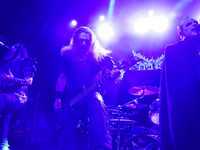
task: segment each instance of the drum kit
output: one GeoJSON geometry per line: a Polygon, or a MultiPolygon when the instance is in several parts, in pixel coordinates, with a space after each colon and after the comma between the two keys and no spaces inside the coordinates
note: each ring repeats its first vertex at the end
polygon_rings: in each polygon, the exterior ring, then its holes
{"type": "Polygon", "coordinates": [[[140,104],[139,101],[145,96],[150,95],[157,94],[159,91],[157,87],[147,86],[135,86],[137,87],[133,87],[128,90],[129,93],[136,96],[137,98],[126,103],[122,105],[118,105],[117,108],[113,109],[108,109],[110,118],[109,121],[109,125],[111,132],[113,148],[113,150],[160,150],[161,148],[160,140],[159,123],[159,99],[154,100],[150,105],[144,104],[140,104]],[[142,110],[143,109],[148,109],[148,114],[147,118],[148,118],[152,125],[151,127],[141,126],[136,125],[138,121],[137,120],[129,119],[134,115],[138,115],[138,110],[142,110]],[[131,112],[133,113],[128,113],[122,108],[126,108],[134,110],[131,112]]]}

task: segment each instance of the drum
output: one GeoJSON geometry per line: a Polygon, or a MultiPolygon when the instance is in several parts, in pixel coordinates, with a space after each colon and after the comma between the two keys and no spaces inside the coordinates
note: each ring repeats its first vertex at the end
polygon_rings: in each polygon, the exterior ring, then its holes
{"type": "Polygon", "coordinates": [[[138,136],[134,136],[128,139],[125,143],[122,148],[122,150],[161,150],[161,145],[160,140],[158,136],[148,135],[136,135],[138,136]]]}
{"type": "Polygon", "coordinates": [[[159,99],[156,99],[156,101],[155,99],[149,107],[149,117],[152,123],[156,125],[159,125],[159,99]]]}
{"type": "Polygon", "coordinates": [[[123,119],[128,119],[127,115],[128,116],[125,112],[124,112],[120,110],[112,109],[108,109],[109,114],[109,118],[112,119],[120,119],[118,118],[123,119]]]}
{"type": "Polygon", "coordinates": [[[109,113],[109,124],[110,130],[123,130],[132,126],[133,123],[134,125],[134,121],[133,120],[129,120],[127,117],[127,114],[126,113],[119,110],[113,109],[108,109],[109,113]]]}

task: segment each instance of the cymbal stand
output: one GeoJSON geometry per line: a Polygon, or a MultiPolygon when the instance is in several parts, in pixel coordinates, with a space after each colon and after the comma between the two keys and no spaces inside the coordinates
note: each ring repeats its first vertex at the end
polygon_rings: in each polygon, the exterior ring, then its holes
{"type": "Polygon", "coordinates": [[[144,96],[144,91],[143,89],[143,94],[141,94],[141,96],[124,104],[123,105],[119,105],[118,104],[117,109],[119,112],[118,111],[119,118],[118,116],[118,120],[117,124],[118,122],[117,131],[117,141],[116,139],[117,145],[117,150],[120,150],[120,110],[125,106],[133,102],[136,102],[134,103],[138,104],[138,100],[143,98],[144,96]]]}
{"type": "Polygon", "coordinates": [[[120,123],[121,125],[120,120],[120,113],[121,107],[117,107],[118,112],[119,110],[118,115],[117,128],[117,141],[116,139],[117,145],[117,150],[120,150],[120,123]]]}
{"type": "Polygon", "coordinates": [[[138,100],[143,98],[145,95],[144,96],[144,92],[143,90],[143,94],[139,97],[128,102],[122,105],[118,105],[117,108],[120,107],[120,109],[125,106],[134,102],[137,104],[138,104],[138,100]]]}

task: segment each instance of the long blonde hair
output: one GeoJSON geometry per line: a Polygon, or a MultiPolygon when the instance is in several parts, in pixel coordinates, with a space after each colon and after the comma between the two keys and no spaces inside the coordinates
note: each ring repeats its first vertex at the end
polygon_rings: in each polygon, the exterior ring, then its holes
{"type": "Polygon", "coordinates": [[[61,50],[61,55],[64,56],[66,55],[67,51],[71,50],[75,55],[78,53],[78,46],[77,48],[78,42],[78,37],[80,33],[87,33],[89,34],[91,38],[90,45],[90,49],[88,55],[92,57],[97,63],[102,60],[102,58],[106,56],[111,53],[111,51],[104,49],[100,43],[97,39],[95,35],[92,31],[92,30],[87,27],[83,26],[82,26],[78,28],[77,28],[74,33],[72,39],[71,37],[70,45],[68,46],[64,46],[61,50]]]}

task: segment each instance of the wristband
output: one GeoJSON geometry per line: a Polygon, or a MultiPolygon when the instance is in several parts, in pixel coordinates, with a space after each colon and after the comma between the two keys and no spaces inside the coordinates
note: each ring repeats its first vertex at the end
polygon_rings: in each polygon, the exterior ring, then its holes
{"type": "Polygon", "coordinates": [[[61,99],[63,94],[61,91],[56,91],[55,95],[55,99],[61,99]]]}

